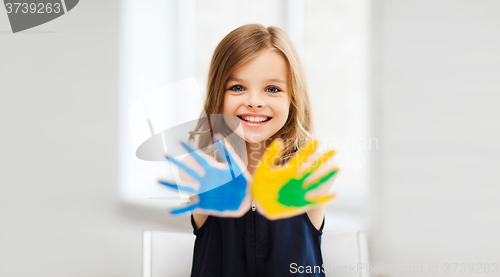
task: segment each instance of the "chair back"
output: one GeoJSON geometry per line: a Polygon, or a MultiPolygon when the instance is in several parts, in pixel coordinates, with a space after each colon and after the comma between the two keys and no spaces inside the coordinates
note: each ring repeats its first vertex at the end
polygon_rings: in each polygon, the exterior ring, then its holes
{"type": "Polygon", "coordinates": [[[328,277],[369,277],[370,273],[367,238],[366,233],[359,231],[357,232],[343,233],[325,232],[323,233],[321,243],[322,253],[325,270],[325,275],[328,277]]]}

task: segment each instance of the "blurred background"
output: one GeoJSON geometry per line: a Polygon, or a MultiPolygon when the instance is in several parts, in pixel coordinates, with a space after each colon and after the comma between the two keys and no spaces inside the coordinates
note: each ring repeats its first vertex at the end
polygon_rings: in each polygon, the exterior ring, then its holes
{"type": "MultiPolygon", "coordinates": [[[[203,99],[211,56],[219,41],[232,30],[246,23],[278,26],[288,33],[296,45],[305,68],[314,112],[315,134],[326,146],[338,149],[336,160],[342,170],[331,190],[338,196],[327,208],[325,230],[338,232],[364,230],[368,233],[371,266],[384,267],[423,267],[459,263],[485,266],[500,262],[500,177],[496,174],[500,164],[500,81],[500,2],[493,0],[330,0],[232,1],[172,0],[166,1],[82,1],[66,15],[26,31],[12,34],[6,11],[0,9],[0,276],[140,276],[142,271],[142,231],[147,230],[193,232],[188,217],[167,220],[162,211],[173,202],[156,198],[172,195],[155,183],[157,173],[169,176],[168,169],[136,159],[128,122],[128,108],[135,101],[154,89],[187,77],[195,77],[203,99]]],[[[371,276],[495,276],[499,273],[467,271],[456,274],[426,274],[415,272],[375,273],[371,276]]]]}

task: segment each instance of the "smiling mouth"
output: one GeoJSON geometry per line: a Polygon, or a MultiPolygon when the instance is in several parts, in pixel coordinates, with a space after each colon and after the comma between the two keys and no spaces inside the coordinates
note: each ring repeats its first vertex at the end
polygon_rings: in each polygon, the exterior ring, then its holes
{"type": "Polygon", "coordinates": [[[236,116],[239,118],[244,121],[249,122],[247,123],[252,123],[256,124],[266,122],[272,119],[272,117],[260,116],[236,116]]]}

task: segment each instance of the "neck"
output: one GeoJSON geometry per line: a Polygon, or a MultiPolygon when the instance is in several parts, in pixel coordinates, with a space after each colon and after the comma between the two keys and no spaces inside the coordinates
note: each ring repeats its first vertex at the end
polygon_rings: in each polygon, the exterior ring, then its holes
{"type": "Polygon", "coordinates": [[[266,149],[265,142],[266,141],[261,141],[263,142],[255,143],[251,143],[247,142],[246,145],[248,161],[248,165],[247,168],[250,174],[254,175],[253,174],[258,164],[266,149]]]}

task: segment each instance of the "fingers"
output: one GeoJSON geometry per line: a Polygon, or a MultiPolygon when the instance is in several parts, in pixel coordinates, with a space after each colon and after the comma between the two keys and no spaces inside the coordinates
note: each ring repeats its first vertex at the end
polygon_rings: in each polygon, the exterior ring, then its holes
{"type": "Polygon", "coordinates": [[[190,193],[195,193],[195,189],[191,187],[187,186],[180,186],[176,184],[166,181],[162,180],[158,180],[158,183],[162,184],[173,189],[175,189],[183,191],[190,193]]]}
{"type": "MultiPolygon", "coordinates": [[[[334,168],[336,169],[333,169],[324,174],[317,179],[316,179],[311,183],[309,185],[305,185],[305,182],[304,184],[306,187],[306,191],[309,191],[314,189],[325,183],[331,178],[338,172],[338,168],[334,168]]],[[[310,173],[307,174],[307,175],[308,176],[310,173]]]]}
{"type": "Polygon", "coordinates": [[[170,209],[166,211],[167,215],[173,216],[177,216],[182,215],[191,211],[195,209],[197,205],[197,203],[194,203],[186,206],[175,208],[170,209]]]}
{"type": "Polygon", "coordinates": [[[199,181],[201,178],[199,174],[195,171],[183,163],[167,155],[166,156],[167,160],[168,160],[173,163],[188,174],[189,175],[195,179],[199,181]]]}
{"type": "Polygon", "coordinates": [[[193,149],[186,143],[185,142],[181,142],[182,145],[189,153],[201,166],[205,168],[209,166],[208,161],[193,149]]]}
{"type": "MultiPolygon", "coordinates": [[[[335,150],[331,150],[325,153],[323,153],[318,159],[318,155],[322,153],[315,153],[311,155],[307,162],[302,165],[302,167],[307,167],[304,169],[299,169],[300,174],[299,175],[299,179],[303,180],[313,173],[318,169],[335,154],[335,150]]],[[[329,161],[333,163],[333,160],[329,161]]]]}
{"type": "Polygon", "coordinates": [[[316,151],[318,142],[316,142],[318,141],[314,139],[310,141],[295,154],[286,164],[288,166],[296,167],[297,168],[305,162],[310,155],[316,151]]]}
{"type": "Polygon", "coordinates": [[[321,165],[335,154],[335,150],[329,150],[329,151],[323,154],[309,169],[313,170],[319,168],[321,165]]]}
{"type": "Polygon", "coordinates": [[[233,179],[242,174],[242,171],[239,164],[237,162],[234,155],[238,155],[231,150],[229,145],[227,149],[224,145],[223,145],[223,141],[218,138],[216,138],[216,142],[215,144],[218,150],[226,159],[228,163],[229,168],[232,174],[233,179]]]}
{"type": "MultiPolygon", "coordinates": [[[[239,176],[240,174],[244,174],[245,170],[247,166],[242,160],[241,156],[237,153],[230,142],[224,137],[220,134],[215,134],[214,139],[216,142],[219,141],[223,144],[220,145],[215,144],[221,154],[225,153],[226,155],[225,159],[233,165],[231,169],[234,170],[235,176],[239,176]],[[223,146],[224,152],[220,149],[221,145],[223,146]]],[[[246,149],[240,151],[241,155],[246,155],[246,149]]],[[[248,179],[251,177],[246,174],[245,178],[248,179]]],[[[244,147],[244,145],[242,146],[240,145],[239,147],[244,147]]]]}
{"type": "Polygon", "coordinates": [[[307,200],[316,204],[324,203],[333,199],[336,196],[333,194],[328,194],[330,195],[326,195],[313,198],[309,199],[307,200]]]}

